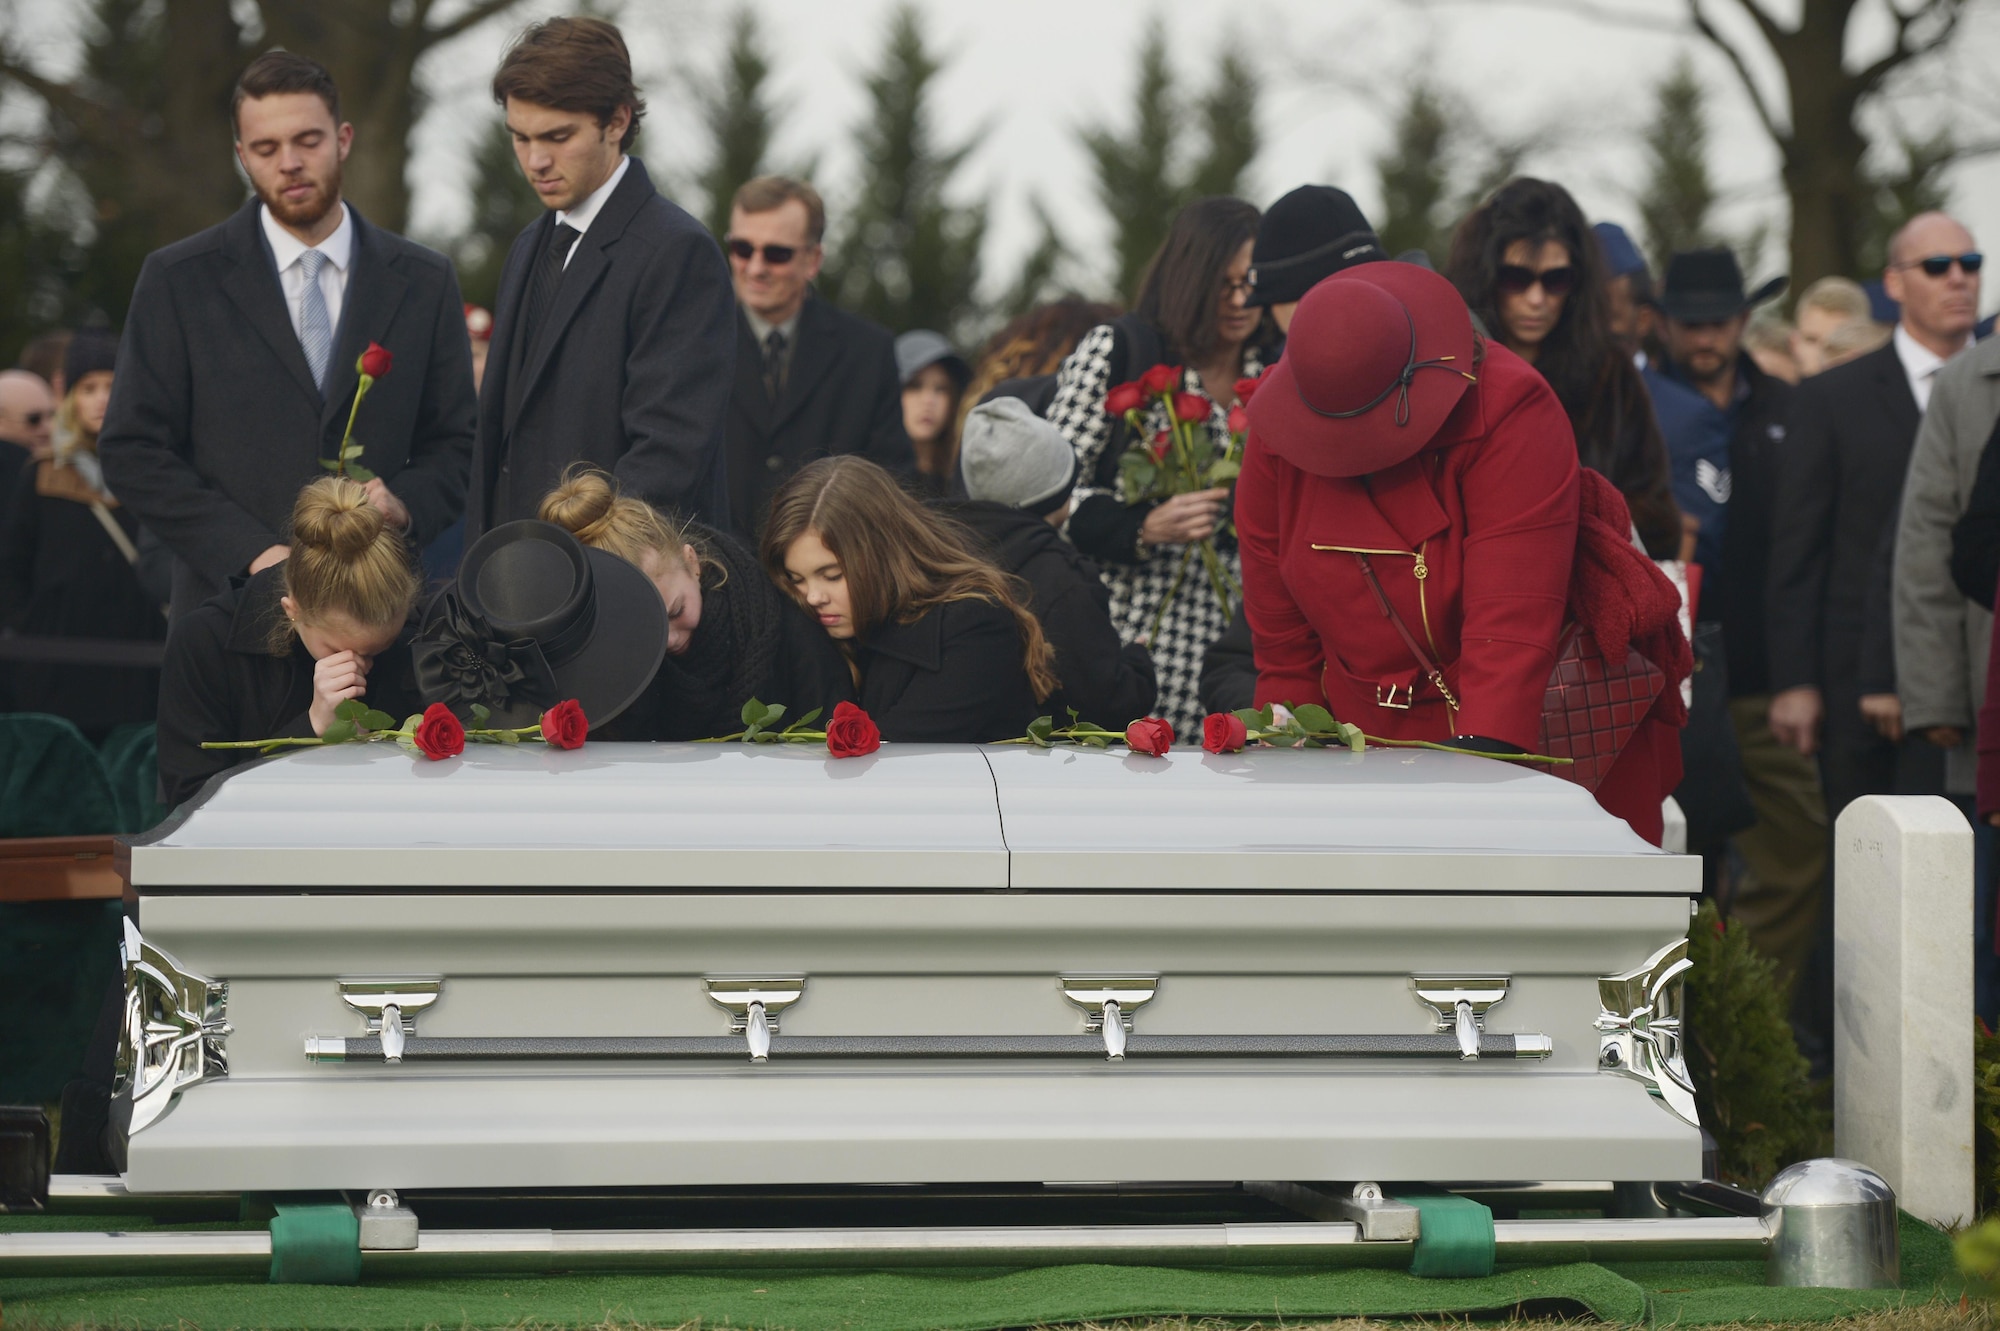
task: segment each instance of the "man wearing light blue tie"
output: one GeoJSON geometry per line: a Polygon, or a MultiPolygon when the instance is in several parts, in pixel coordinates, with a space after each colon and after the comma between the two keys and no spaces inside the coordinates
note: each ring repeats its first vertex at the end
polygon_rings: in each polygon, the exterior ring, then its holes
{"type": "Polygon", "coordinates": [[[108,485],[175,556],[171,613],[176,617],[222,589],[232,577],[256,573],[284,559],[292,507],[300,488],[337,459],[355,394],[360,354],[373,342],[393,353],[393,367],[367,395],[353,424],[370,499],[418,550],[457,519],[463,508],[476,406],[461,296],[451,265],[443,256],[370,224],[341,197],[341,169],[353,142],[353,127],[340,120],[338,91],[324,67],[293,53],[272,50],[246,68],[235,92],[236,152],[256,195],[226,221],[148,256],[134,292],[114,389],[99,447],[108,485]]]}

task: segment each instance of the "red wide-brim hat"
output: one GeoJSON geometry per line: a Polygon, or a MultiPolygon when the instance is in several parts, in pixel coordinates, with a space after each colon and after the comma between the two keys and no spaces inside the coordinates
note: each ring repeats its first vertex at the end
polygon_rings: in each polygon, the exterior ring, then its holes
{"type": "Polygon", "coordinates": [[[1331,477],[1351,477],[1374,473],[1410,458],[1431,441],[1476,379],[1472,317],[1456,289],[1442,276],[1414,264],[1384,260],[1355,266],[1326,278],[1306,293],[1294,314],[1282,360],[1268,373],[1248,407],[1251,429],[1260,444],[1306,472],[1331,477]]]}

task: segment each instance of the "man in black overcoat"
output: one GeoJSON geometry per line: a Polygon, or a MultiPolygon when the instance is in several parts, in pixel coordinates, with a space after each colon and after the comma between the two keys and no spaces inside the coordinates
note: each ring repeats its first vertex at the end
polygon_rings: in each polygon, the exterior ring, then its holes
{"type": "Polygon", "coordinates": [[[294,499],[339,451],[358,381],[357,361],[371,342],[387,348],[394,365],[371,389],[353,425],[371,499],[419,550],[461,513],[476,406],[460,291],[445,257],[369,223],[340,197],[341,171],[354,131],[339,119],[338,91],[326,69],[298,55],[273,50],[247,68],[235,91],[236,152],[258,195],[225,222],[149,255],[134,290],[99,451],[108,487],[174,555],[171,613],[176,619],[239,576],[257,572],[285,558],[294,499]]]}
{"type": "Polygon", "coordinates": [[[893,335],[880,326],[843,311],[813,293],[811,283],[822,267],[825,212],[820,196],[808,183],[771,175],[747,182],[735,196],[727,245],[740,315],[735,319],[736,369],[728,420],[731,513],[737,530],[752,538],[763,528],[772,494],[798,468],[817,457],[858,453],[898,474],[911,470],[914,456],[904,427],[893,335]]]}
{"type": "Polygon", "coordinates": [[[493,82],[523,171],[548,211],[517,238],[504,267],[481,394],[466,539],[507,521],[536,517],[540,502],[570,464],[583,460],[613,474],[627,493],[671,512],[727,526],[723,425],[735,351],[729,274],[714,240],[696,220],[656,191],[642,162],[626,153],[645,111],[618,28],[594,18],[554,18],[529,28],[507,53],[493,82]]]}

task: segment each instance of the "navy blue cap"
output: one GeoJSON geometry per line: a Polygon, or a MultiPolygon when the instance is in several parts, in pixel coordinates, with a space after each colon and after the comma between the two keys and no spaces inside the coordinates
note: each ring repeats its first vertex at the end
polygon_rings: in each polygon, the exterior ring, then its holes
{"type": "Polygon", "coordinates": [[[1641,253],[1624,228],[1614,222],[1598,222],[1591,227],[1598,239],[1607,267],[1607,276],[1614,278],[1649,272],[1649,266],[1641,253]]]}

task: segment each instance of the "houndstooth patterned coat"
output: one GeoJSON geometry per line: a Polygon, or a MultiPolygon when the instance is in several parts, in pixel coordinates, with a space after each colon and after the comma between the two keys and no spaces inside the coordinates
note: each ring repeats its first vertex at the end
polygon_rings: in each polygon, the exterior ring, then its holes
{"type": "MultiPolygon", "coordinates": [[[[1170,721],[1177,740],[1199,740],[1204,711],[1197,695],[1204,651],[1227,629],[1233,610],[1221,607],[1196,554],[1150,647],[1158,676],[1159,698],[1153,713],[1170,721]]],[[[1103,412],[1103,401],[1113,379],[1115,329],[1103,324],[1087,334],[1061,366],[1047,419],[1068,437],[1078,456],[1078,484],[1072,495],[1072,508],[1093,497],[1106,495],[1121,502],[1125,496],[1096,484],[1099,464],[1112,438],[1114,421],[1103,412]]],[[[1111,593],[1110,616],[1124,643],[1143,641],[1189,547],[1183,544],[1148,546],[1141,562],[1106,565],[1102,575],[1111,593]]],[[[1225,527],[1214,539],[1225,566],[1240,586],[1241,568],[1234,535],[1225,527]]],[[[1168,426],[1165,406],[1156,401],[1144,421],[1145,438],[1168,426]]],[[[1227,410],[1219,403],[1213,408],[1207,427],[1220,444],[1227,436],[1227,410]]],[[[1243,375],[1255,378],[1265,368],[1255,349],[1245,348],[1243,375]]],[[[1180,388],[1203,392],[1198,375],[1187,369],[1180,388]]],[[[1147,366],[1124,366],[1126,378],[1136,378],[1147,366]]]]}

